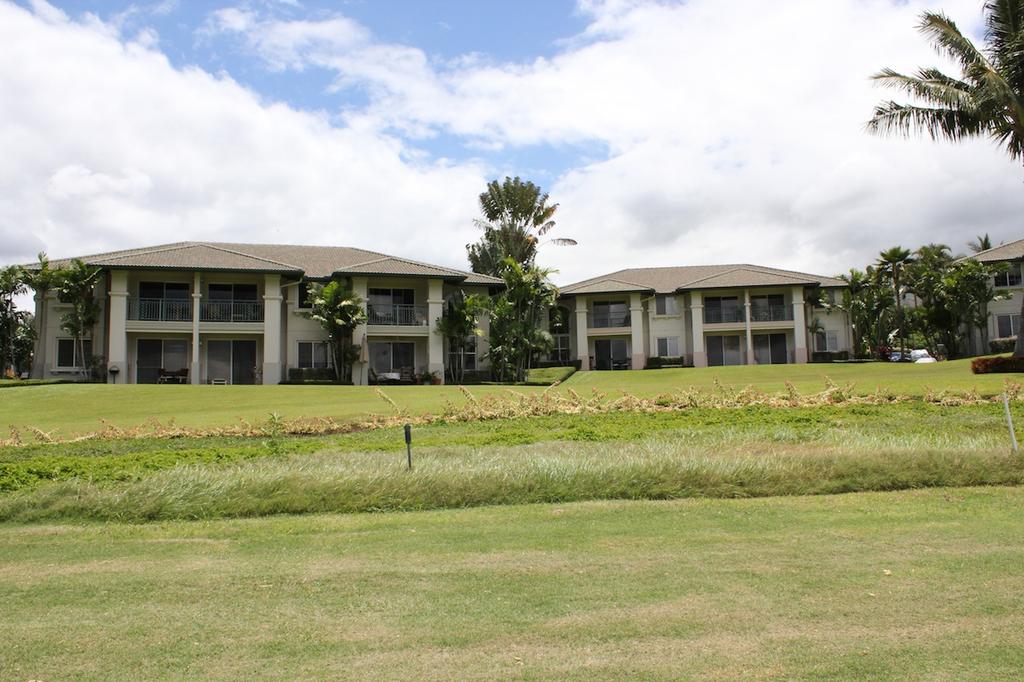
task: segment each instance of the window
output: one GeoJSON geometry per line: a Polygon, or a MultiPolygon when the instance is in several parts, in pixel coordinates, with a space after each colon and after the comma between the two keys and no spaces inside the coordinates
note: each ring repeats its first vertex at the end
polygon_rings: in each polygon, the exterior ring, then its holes
{"type": "Polygon", "coordinates": [[[187,283],[175,282],[162,282],[144,281],[139,283],[139,294],[137,300],[131,302],[137,313],[136,317],[140,320],[163,321],[189,321],[192,317],[192,313],[190,297],[190,288],[187,283]]]}
{"type": "Polygon", "coordinates": [[[311,294],[310,287],[315,285],[315,283],[306,281],[302,281],[297,285],[298,297],[298,309],[307,309],[311,308],[313,298],[311,294]]]}
{"type": "Polygon", "coordinates": [[[569,363],[571,358],[570,347],[570,339],[568,334],[558,334],[553,336],[554,344],[550,357],[551,360],[563,363],[569,363]]]}
{"type": "MultiPolygon", "coordinates": [[[[473,371],[477,369],[477,345],[478,337],[475,335],[466,336],[464,351],[461,358],[464,359],[463,370],[469,371],[473,371]]],[[[449,355],[449,366],[453,367],[457,367],[459,362],[459,353],[450,350],[449,355]]]]}
{"type": "Polygon", "coordinates": [[[331,355],[328,342],[319,341],[313,342],[308,342],[300,341],[298,344],[298,368],[326,368],[332,366],[331,355]]]}
{"type": "Polygon", "coordinates": [[[412,305],[415,303],[415,293],[413,289],[399,289],[371,288],[368,292],[368,305],[375,306],[412,305]]]}
{"type": "Polygon", "coordinates": [[[740,305],[738,297],[704,297],[704,315],[706,323],[741,322],[744,320],[743,310],[740,305]]]}
{"type": "Polygon", "coordinates": [[[678,315],[677,300],[675,295],[657,295],[655,299],[656,313],[658,315],[678,315]]]}
{"type": "Polygon", "coordinates": [[[815,333],[815,350],[819,352],[835,352],[839,350],[838,335],[838,331],[829,331],[820,331],[815,333]]]}
{"type": "Polygon", "coordinates": [[[595,302],[593,305],[592,322],[591,326],[595,328],[600,328],[621,327],[630,326],[630,313],[628,304],[624,301],[607,301],[603,302],[595,302]]]}
{"type": "Polygon", "coordinates": [[[57,368],[83,368],[92,357],[92,348],[90,339],[84,339],[82,342],[84,346],[84,354],[86,362],[83,362],[78,344],[72,338],[62,338],[57,340],[57,368]]]}
{"type": "Polygon", "coordinates": [[[997,315],[997,329],[999,338],[1005,338],[1015,336],[1018,334],[1020,323],[1020,314],[1011,314],[1009,315],[997,315]]]}
{"type": "Polygon", "coordinates": [[[415,344],[411,342],[369,342],[369,355],[372,368],[379,374],[386,372],[397,372],[403,369],[415,371],[415,344]]]}
{"type": "Polygon", "coordinates": [[[258,289],[256,284],[215,284],[211,283],[208,287],[209,298],[214,301],[258,301],[258,289]]]}
{"type": "Polygon", "coordinates": [[[569,310],[561,306],[555,306],[549,310],[549,331],[552,335],[565,334],[569,334],[569,310]]]}
{"type": "Polygon", "coordinates": [[[658,357],[680,357],[679,346],[679,337],[660,337],[656,339],[657,345],[657,353],[658,357]]]}
{"type": "Polygon", "coordinates": [[[994,276],[994,283],[996,287],[1007,287],[1020,286],[1022,281],[1021,272],[1021,263],[1010,263],[1007,270],[994,276]]]}
{"type": "Polygon", "coordinates": [[[757,295],[750,298],[751,305],[750,314],[752,322],[779,321],[792,319],[792,311],[789,307],[785,305],[785,297],[781,294],[772,294],[770,295],[757,295]]]}

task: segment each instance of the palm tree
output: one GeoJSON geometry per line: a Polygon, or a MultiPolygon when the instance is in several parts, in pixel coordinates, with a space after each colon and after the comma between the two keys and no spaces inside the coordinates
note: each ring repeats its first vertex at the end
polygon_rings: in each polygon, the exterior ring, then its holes
{"type": "Polygon", "coordinates": [[[62,275],[60,270],[52,268],[46,254],[41,251],[38,255],[38,263],[26,271],[24,276],[26,284],[35,291],[36,296],[40,303],[37,316],[35,342],[31,372],[32,379],[43,379],[44,364],[41,360],[44,356],[48,306],[46,299],[50,291],[58,288],[62,275]]]}
{"type": "MultiPolygon", "coordinates": [[[[866,127],[872,132],[909,134],[915,130],[927,132],[932,138],[956,141],[971,137],[988,137],[1004,148],[1012,160],[1024,163],[1024,0],[990,0],[982,6],[985,17],[985,45],[980,49],[963,35],[951,19],[940,13],[924,12],[918,29],[931,41],[939,52],[952,58],[960,66],[961,78],[948,76],[935,68],[921,68],[915,76],[908,76],[886,68],[873,77],[883,85],[902,91],[927,105],[901,104],[891,101],[879,103],[866,127]]],[[[1024,334],[1019,334],[1013,356],[1024,357],[1024,334]]],[[[1024,316],[1024,296],[1021,296],[1021,312],[1024,316]]]]}
{"type": "Polygon", "coordinates": [[[908,249],[897,246],[880,253],[876,265],[876,272],[879,278],[889,283],[896,308],[901,358],[905,355],[905,327],[904,312],[902,302],[904,292],[903,285],[904,273],[907,267],[915,261],[908,249]]]}
{"type": "Polygon", "coordinates": [[[972,253],[978,253],[993,248],[992,242],[988,234],[978,235],[975,239],[967,243],[968,248],[970,249],[972,253]]]}
{"type": "Polygon", "coordinates": [[[359,348],[353,344],[352,334],[356,327],[365,322],[367,318],[362,299],[350,287],[334,279],[326,285],[314,284],[310,286],[311,310],[303,315],[309,319],[319,322],[327,334],[332,354],[335,376],[338,382],[348,381],[351,377],[351,364],[358,355],[359,348]]]}
{"type": "Polygon", "coordinates": [[[4,342],[0,350],[0,379],[5,375],[6,364],[9,360],[11,371],[16,367],[15,337],[17,329],[22,317],[15,308],[14,297],[25,293],[24,271],[17,265],[0,269],[0,323],[3,327],[0,331],[0,337],[4,342]]]}
{"type": "Polygon", "coordinates": [[[543,243],[559,245],[576,245],[576,240],[565,238],[550,239],[545,242],[540,241],[555,225],[554,216],[559,204],[548,204],[549,194],[542,194],[541,188],[529,181],[506,177],[502,184],[495,180],[488,183],[487,188],[479,197],[483,219],[474,222],[485,232],[479,241],[466,247],[470,263],[474,272],[500,277],[506,258],[510,258],[524,267],[532,266],[535,260],[538,246],[543,243]]]}
{"type": "Polygon", "coordinates": [[[95,299],[94,291],[96,282],[103,271],[99,268],[90,266],[78,259],[74,259],[66,270],[61,271],[58,288],[63,299],[71,304],[71,311],[61,317],[61,328],[73,337],[76,351],[82,364],[80,368],[83,378],[87,377],[92,359],[85,356],[84,337],[91,335],[93,329],[99,320],[100,314],[99,304],[95,299]]]}
{"type": "Polygon", "coordinates": [[[438,319],[436,331],[448,341],[449,355],[451,359],[448,364],[448,370],[452,383],[461,384],[464,380],[465,356],[467,339],[480,333],[477,323],[477,314],[487,306],[484,297],[473,295],[466,295],[464,291],[459,290],[446,299],[442,317],[438,319]]]}

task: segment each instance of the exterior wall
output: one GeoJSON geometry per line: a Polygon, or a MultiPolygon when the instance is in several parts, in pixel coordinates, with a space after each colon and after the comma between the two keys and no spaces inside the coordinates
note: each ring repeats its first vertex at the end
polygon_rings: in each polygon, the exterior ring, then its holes
{"type": "Polygon", "coordinates": [[[845,312],[814,309],[804,303],[804,287],[767,287],[763,288],[739,288],[695,291],[675,295],[677,314],[657,314],[656,297],[651,295],[623,294],[564,296],[560,304],[575,312],[570,318],[570,335],[573,357],[590,361],[594,354],[594,340],[601,338],[627,338],[634,368],[642,368],[644,359],[658,356],[657,338],[676,338],[684,365],[705,366],[707,362],[707,337],[719,335],[734,335],[740,337],[740,349],[744,363],[755,364],[754,341],[757,335],[772,333],[786,333],[788,362],[802,363],[808,361],[814,343],[807,330],[807,322],[816,317],[825,329],[838,332],[839,350],[852,350],[852,340],[845,312]],[[631,309],[631,327],[600,329],[589,327],[594,301],[627,301],[631,309]],[[707,297],[737,297],[739,305],[745,312],[743,321],[705,322],[704,313],[707,297]],[[751,298],[763,295],[782,295],[787,320],[752,321],[750,313],[751,298]]]}
{"type": "MultiPolygon", "coordinates": [[[[42,359],[38,368],[33,368],[33,375],[39,378],[54,378],[75,379],[81,376],[81,371],[74,368],[57,367],[57,349],[59,340],[72,337],[61,329],[62,319],[71,309],[70,304],[60,303],[56,291],[50,291],[44,301],[36,300],[35,320],[37,325],[42,324],[39,343],[42,359]]],[[[106,323],[109,313],[108,295],[109,285],[109,278],[104,276],[99,279],[94,290],[94,295],[100,308],[99,320],[89,337],[92,342],[92,354],[107,357],[109,336],[106,323]]]]}

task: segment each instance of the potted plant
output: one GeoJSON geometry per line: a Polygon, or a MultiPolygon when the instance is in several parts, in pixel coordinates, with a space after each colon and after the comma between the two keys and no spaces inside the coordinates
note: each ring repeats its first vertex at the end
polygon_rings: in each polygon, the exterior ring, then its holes
{"type": "Polygon", "coordinates": [[[437,372],[426,370],[418,377],[418,381],[423,384],[437,385],[441,385],[441,376],[437,372]]]}

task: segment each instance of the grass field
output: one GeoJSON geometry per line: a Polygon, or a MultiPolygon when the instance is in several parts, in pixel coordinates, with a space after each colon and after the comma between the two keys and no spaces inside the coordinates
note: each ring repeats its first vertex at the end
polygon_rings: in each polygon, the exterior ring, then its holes
{"type": "Polygon", "coordinates": [[[247,520],[129,525],[0,525],[0,664],[5,679],[535,679],[1015,679],[1024,665],[1024,541],[1021,531],[1024,491],[1018,488],[984,488],[750,500],[695,500],[671,502],[604,502],[393,514],[289,516],[247,520]]]}
{"type": "MultiPolygon", "coordinates": [[[[1024,484],[1024,458],[1011,454],[1000,404],[948,407],[918,403],[798,408],[691,409],[678,412],[569,415],[417,426],[413,472],[406,471],[401,427],[334,436],[100,440],[0,448],[0,494],[0,520],[34,521],[80,519],[145,521],[296,513],[407,510],[601,499],[655,499],[792,495],[946,486],[1024,484]]],[[[1024,407],[1013,406],[1018,420],[1024,421],[1024,407]]]]}
{"type": "MultiPolygon", "coordinates": [[[[136,426],[154,418],[164,421],[172,419],[186,427],[207,427],[229,424],[240,418],[259,420],[274,412],[285,418],[323,416],[345,419],[393,411],[391,407],[377,396],[373,387],[317,386],[255,386],[83,385],[32,386],[0,393],[0,429],[33,427],[65,436],[98,430],[103,419],[119,426],[136,426]]],[[[1018,375],[971,375],[968,360],[922,365],[886,363],[848,364],[819,364],[607,372],[576,372],[559,390],[573,389],[586,394],[594,388],[615,396],[623,392],[649,396],[686,388],[712,388],[716,380],[733,387],[753,386],[766,391],[782,391],[789,380],[802,392],[821,391],[826,376],[839,383],[854,382],[859,393],[870,393],[880,388],[896,393],[921,396],[926,390],[978,391],[990,395],[1001,392],[1005,380],[1018,375]]],[[[415,413],[439,412],[448,400],[459,405],[466,400],[456,386],[399,386],[382,388],[398,405],[415,413]]],[[[500,386],[471,387],[476,396],[509,390],[500,386]]],[[[513,389],[522,392],[542,391],[542,387],[520,386],[513,389]]]]}

